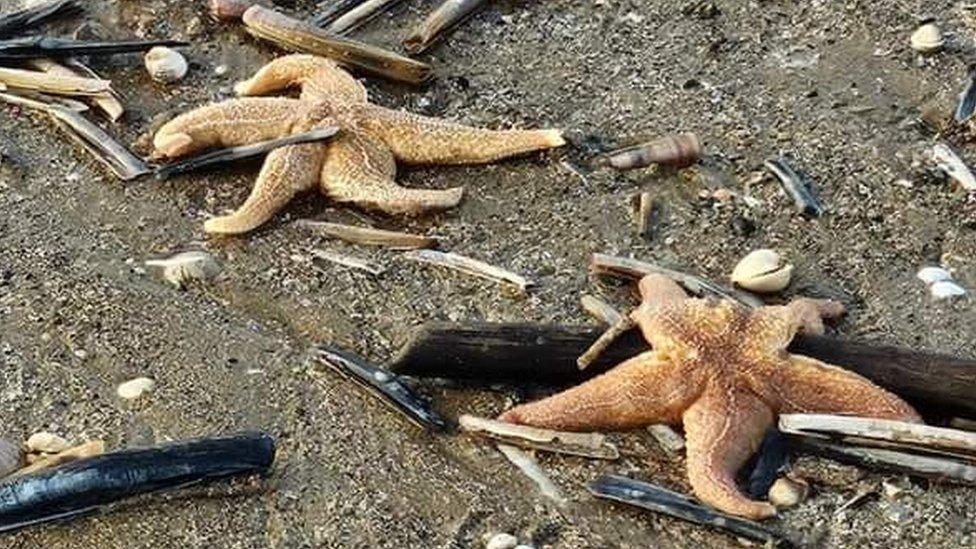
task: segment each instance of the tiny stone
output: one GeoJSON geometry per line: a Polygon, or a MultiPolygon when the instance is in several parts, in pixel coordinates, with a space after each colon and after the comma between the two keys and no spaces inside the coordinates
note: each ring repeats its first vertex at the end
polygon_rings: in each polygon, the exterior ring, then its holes
{"type": "Polygon", "coordinates": [[[490,538],[486,545],[486,549],[513,549],[518,545],[518,541],[516,537],[507,533],[499,533],[490,538]]]}
{"type": "Polygon", "coordinates": [[[146,377],[140,377],[123,383],[118,386],[117,391],[118,396],[124,399],[129,400],[138,398],[145,393],[153,390],[155,386],[155,381],[146,377]]]}
{"type": "Polygon", "coordinates": [[[25,444],[27,451],[33,453],[58,453],[68,448],[70,444],[63,438],[50,432],[42,431],[34,434],[29,437],[25,444]]]}
{"type": "Polygon", "coordinates": [[[226,74],[227,73],[229,69],[227,65],[222,64],[217,66],[216,66],[214,70],[214,74],[218,76],[222,76],[226,74]]]}

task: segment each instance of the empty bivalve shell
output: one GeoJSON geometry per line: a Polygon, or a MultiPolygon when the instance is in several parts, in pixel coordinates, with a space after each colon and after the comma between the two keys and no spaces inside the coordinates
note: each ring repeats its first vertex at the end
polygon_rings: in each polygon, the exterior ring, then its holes
{"type": "Polygon", "coordinates": [[[779,254],[772,249],[761,249],[750,253],[739,262],[734,269],[731,278],[732,282],[744,289],[760,293],[771,293],[780,291],[789,285],[793,269],[792,265],[783,263],[779,254]]]}
{"type": "Polygon", "coordinates": [[[182,54],[172,49],[164,47],[154,47],[147,52],[144,59],[145,65],[151,77],[158,82],[169,83],[178,81],[184,77],[188,70],[188,66],[186,61],[182,54]]]}
{"type": "Polygon", "coordinates": [[[940,29],[933,23],[928,23],[919,27],[911,36],[911,45],[913,49],[923,54],[934,53],[942,49],[944,45],[944,40],[940,29]]]}

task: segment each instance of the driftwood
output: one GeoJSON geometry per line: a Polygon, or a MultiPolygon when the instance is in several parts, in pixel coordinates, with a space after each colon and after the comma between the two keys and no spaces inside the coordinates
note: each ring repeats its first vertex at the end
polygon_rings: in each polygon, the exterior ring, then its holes
{"type": "Polygon", "coordinates": [[[302,144],[327,140],[334,136],[340,129],[336,126],[329,126],[281,138],[264,141],[257,143],[221,149],[194,156],[179,162],[168,164],[155,169],[155,175],[157,179],[163,180],[192,171],[218,164],[234,162],[266,154],[277,148],[290,145],[302,144]]]}
{"type": "Polygon", "coordinates": [[[591,493],[598,498],[612,500],[670,516],[696,524],[720,530],[733,535],[774,545],[789,546],[793,544],[785,535],[759,523],[738,517],[725,514],[700,504],[685,495],[651,484],[616,475],[604,475],[587,487],[591,493]]]}
{"type": "Polygon", "coordinates": [[[433,69],[429,65],[368,44],[337,37],[308,23],[260,6],[252,6],[243,13],[243,21],[248,31],[254,36],[273,42],[286,49],[294,51],[310,53],[330,58],[341,64],[359,69],[387,78],[413,84],[420,84],[433,77],[433,69]]]}
{"type": "Polygon", "coordinates": [[[317,346],[313,352],[313,359],[318,363],[328,367],[361,386],[420,427],[441,433],[449,429],[449,424],[420,397],[400,380],[399,376],[371,364],[356,355],[324,346],[317,346]]]}
{"type": "Polygon", "coordinates": [[[364,245],[388,247],[397,250],[423,249],[436,247],[438,243],[437,238],[420,235],[382,230],[369,227],[354,226],[342,224],[303,219],[296,222],[298,226],[335,238],[351,243],[364,245]]]}
{"type": "MultiPolygon", "coordinates": [[[[490,323],[462,323],[432,322],[419,327],[411,339],[391,362],[390,369],[406,375],[490,381],[537,381],[554,385],[577,383],[595,375],[647,349],[647,344],[636,330],[623,334],[592,364],[582,373],[577,367],[576,360],[600,335],[601,328],[584,326],[490,323]]],[[[916,404],[921,410],[976,418],[976,360],[890,346],[841,340],[822,336],[798,335],[789,348],[790,352],[808,356],[855,371],[916,404]]]]}
{"type": "Polygon", "coordinates": [[[507,444],[555,453],[574,455],[593,458],[613,460],[619,458],[619,450],[607,441],[605,435],[598,433],[586,433],[564,432],[519,425],[467,415],[462,415],[458,420],[460,428],[465,432],[507,444]]]}
{"type": "Polygon", "coordinates": [[[43,23],[52,18],[77,14],[83,9],[77,0],[55,0],[37,4],[33,6],[5,15],[0,15],[0,37],[15,35],[43,23]]]}

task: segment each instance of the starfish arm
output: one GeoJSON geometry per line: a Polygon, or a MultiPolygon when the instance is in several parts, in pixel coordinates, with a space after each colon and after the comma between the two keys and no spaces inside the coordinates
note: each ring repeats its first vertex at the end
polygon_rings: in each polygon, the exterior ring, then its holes
{"type": "Polygon", "coordinates": [[[736,472],[757,449],[767,429],[773,422],[773,413],[760,399],[747,390],[729,386],[711,385],[700,398],[684,412],[683,421],[686,437],[688,479],[695,493],[702,501],[724,512],[754,519],[762,519],[775,515],[775,509],[771,504],[748,499],[738,488],[735,482],[736,472]]]}
{"type": "Polygon", "coordinates": [[[346,131],[329,145],[321,176],[321,191],[338,202],[350,202],[369,209],[379,210],[391,214],[417,214],[425,211],[453,207],[462,199],[463,188],[440,190],[410,189],[399,186],[394,180],[396,166],[394,156],[383,143],[368,135],[353,131],[346,131]]]}
{"type": "Polygon", "coordinates": [[[274,150],[267,157],[250,195],[242,206],[231,215],[211,219],[205,222],[204,230],[208,233],[239,234],[250,231],[267,221],[288,202],[297,192],[314,188],[318,180],[318,175],[324,154],[324,147],[318,143],[285,146],[274,150]]]}
{"type": "Polygon", "coordinates": [[[849,414],[874,418],[919,422],[921,417],[911,406],[895,395],[879,387],[867,379],[853,372],[800,355],[790,355],[788,363],[777,369],[775,374],[770,380],[772,393],[778,401],[780,413],[822,413],[849,414]]]}
{"type": "Polygon", "coordinates": [[[294,126],[305,118],[308,104],[295,99],[283,98],[248,98],[233,100],[205,106],[176,117],[158,130],[154,137],[154,147],[159,157],[174,157],[184,155],[214,146],[239,146],[280,137],[290,134],[294,126]]]}
{"type": "Polygon", "coordinates": [[[293,54],[278,58],[263,67],[251,78],[235,85],[235,92],[242,96],[265,95],[293,87],[301,88],[301,100],[320,101],[324,100],[352,102],[366,102],[367,92],[364,86],[334,62],[325,58],[303,54],[293,54]]]}
{"type": "Polygon", "coordinates": [[[385,142],[397,159],[410,164],[464,164],[485,163],[511,156],[565,145],[565,141],[558,130],[512,130],[498,131],[472,128],[458,124],[368,104],[363,104],[353,113],[360,127],[385,142]]]}
{"type": "Polygon", "coordinates": [[[561,430],[579,431],[631,429],[653,423],[675,423],[680,419],[681,411],[698,397],[698,386],[694,378],[695,374],[679,363],[662,361],[654,351],[648,351],[625,361],[611,370],[578,386],[539,401],[514,407],[500,416],[500,420],[514,423],[561,430]]]}

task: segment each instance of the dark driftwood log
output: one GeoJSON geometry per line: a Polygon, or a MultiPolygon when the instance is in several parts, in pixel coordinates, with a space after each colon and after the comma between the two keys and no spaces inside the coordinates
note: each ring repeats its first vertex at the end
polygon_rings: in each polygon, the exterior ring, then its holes
{"type": "MultiPolygon", "coordinates": [[[[602,328],[585,326],[485,323],[462,323],[432,322],[421,326],[392,362],[390,368],[397,373],[421,377],[435,377],[489,381],[532,381],[558,385],[576,383],[593,376],[646,349],[647,345],[635,329],[616,340],[597,361],[581,372],[575,361],[602,333],[602,328]]],[[[790,351],[851,369],[909,400],[925,412],[947,413],[976,418],[976,360],[916,351],[902,348],[841,340],[826,337],[798,336],[790,347],[790,351]]]]}

